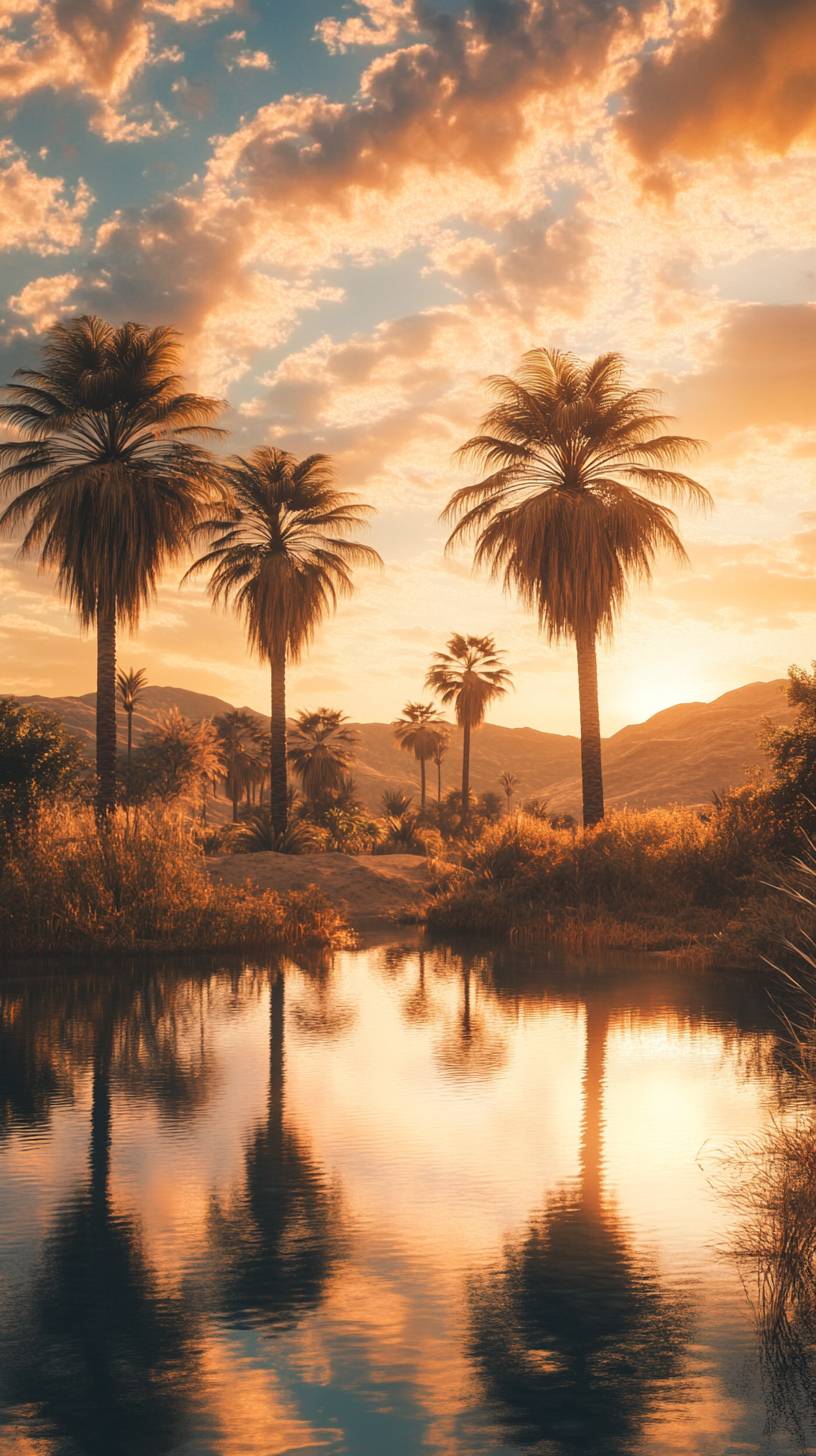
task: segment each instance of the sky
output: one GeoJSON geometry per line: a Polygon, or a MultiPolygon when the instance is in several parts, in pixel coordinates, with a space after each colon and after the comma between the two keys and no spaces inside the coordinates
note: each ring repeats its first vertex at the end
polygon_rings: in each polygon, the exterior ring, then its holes
{"type": "MultiPolygon", "coordinates": [[[[230,448],[243,453],[262,443],[333,456],[340,481],[376,507],[367,539],[382,553],[384,569],[359,571],[354,599],[343,604],[290,677],[289,708],[339,706],[357,720],[389,720],[422,691],[430,656],[453,631],[493,634],[513,673],[516,689],[490,712],[496,722],[574,733],[578,714],[573,648],[549,646],[524,608],[472,568],[466,548],[447,558],[439,511],[468,474],[452,458],[486,409],[485,375],[512,372],[526,348],[555,345],[585,358],[613,349],[625,355],[632,383],[659,388],[682,431],[708,441],[694,471],[716,500],[712,513],[679,512],[689,565],[658,560],[652,585],[633,588],[613,644],[600,657],[602,723],[607,733],[678,701],[704,700],[811,660],[816,599],[816,242],[812,227],[816,148],[816,6],[806,0],[374,0],[349,5],[336,0],[0,0],[0,378],[35,363],[43,329],[83,311],[180,329],[190,384],[224,399],[230,448]]],[[[184,562],[168,576],[134,638],[120,640],[121,664],[145,668],[152,682],[192,688],[265,709],[267,670],[249,656],[240,623],[209,606],[204,581],[179,587],[184,562]]],[[[55,584],[0,543],[0,690],[53,695],[94,690],[95,649],[56,594],[55,584]]]]}

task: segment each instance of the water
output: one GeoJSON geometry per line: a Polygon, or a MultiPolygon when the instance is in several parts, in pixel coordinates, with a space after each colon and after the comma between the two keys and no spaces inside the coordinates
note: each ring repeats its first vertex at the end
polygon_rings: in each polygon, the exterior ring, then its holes
{"type": "Polygon", "coordinates": [[[572,968],[504,951],[462,952],[408,942],[351,951],[310,965],[163,966],[0,979],[0,1453],[4,1456],[272,1456],[293,1453],[597,1456],[791,1453],[807,1447],[807,1412],[768,1363],[750,1301],[751,1271],[732,1251],[744,1217],[728,1193],[743,1156],[770,1125],[801,1116],[805,1094],[786,1067],[768,997],[743,981],[634,962],[572,968]]]}

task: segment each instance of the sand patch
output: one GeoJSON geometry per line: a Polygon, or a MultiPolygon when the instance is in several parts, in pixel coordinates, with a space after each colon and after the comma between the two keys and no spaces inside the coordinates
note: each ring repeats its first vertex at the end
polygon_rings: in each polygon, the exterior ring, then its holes
{"type": "Polygon", "coordinates": [[[208,870],[215,879],[235,886],[249,879],[260,888],[282,891],[316,888],[356,927],[416,918],[423,913],[429,886],[428,862],[426,857],[408,854],[386,855],[348,855],[337,853],[289,855],[272,852],[215,856],[208,860],[208,870]]]}

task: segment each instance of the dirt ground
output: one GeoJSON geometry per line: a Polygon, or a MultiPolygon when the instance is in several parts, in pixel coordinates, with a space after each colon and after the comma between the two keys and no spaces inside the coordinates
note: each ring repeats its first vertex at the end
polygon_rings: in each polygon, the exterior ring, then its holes
{"type": "Polygon", "coordinates": [[[348,855],[337,853],[289,855],[272,852],[213,856],[207,863],[213,877],[229,884],[240,884],[249,879],[261,888],[283,891],[315,887],[356,927],[367,927],[416,918],[422,913],[428,889],[427,859],[416,855],[348,855]]]}

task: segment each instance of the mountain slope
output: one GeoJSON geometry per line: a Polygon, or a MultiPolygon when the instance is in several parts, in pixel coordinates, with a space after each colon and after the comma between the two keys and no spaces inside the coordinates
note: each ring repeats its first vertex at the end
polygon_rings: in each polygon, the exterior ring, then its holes
{"type": "MultiPolygon", "coordinates": [[[[744,780],[749,770],[764,763],[757,741],[765,721],[789,721],[784,680],[750,684],[727,693],[712,702],[680,704],[661,711],[643,723],[628,726],[605,740],[604,757],[607,800],[610,806],[650,807],[670,803],[700,803],[744,780]]],[[[518,798],[545,796],[554,810],[577,814],[580,809],[580,755],[577,737],[487,724],[473,736],[473,789],[499,791],[499,775],[507,769],[518,777],[518,798]]],[[[383,790],[417,782],[416,763],[396,745],[390,724],[355,724],[360,740],[354,774],[361,796],[370,808],[378,808],[383,790]]],[[[232,705],[215,697],[170,687],[149,687],[134,717],[135,742],[160,713],[174,705],[191,718],[215,717],[232,705]]],[[[78,697],[26,697],[22,701],[53,709],[93,755],[95,694],[78,697]]],[[[443,789],[457,786],[460,762],[457,734],[452,730],[451,747],[443,765],[443,789]]],[[[120,745],[125,743],[126,721],[119,715],[120,745]]],[[[435,794],[435,769],[431,766],[429,792],[435,794]]]]}

